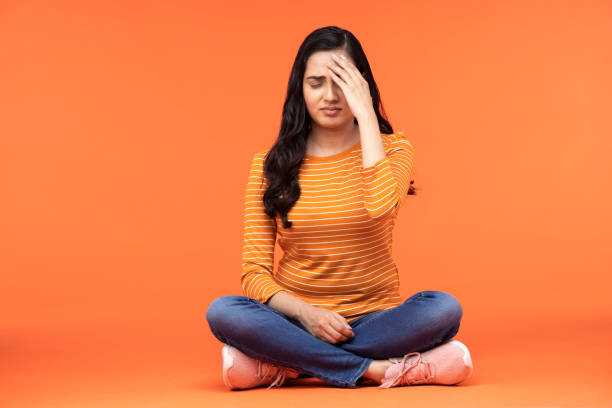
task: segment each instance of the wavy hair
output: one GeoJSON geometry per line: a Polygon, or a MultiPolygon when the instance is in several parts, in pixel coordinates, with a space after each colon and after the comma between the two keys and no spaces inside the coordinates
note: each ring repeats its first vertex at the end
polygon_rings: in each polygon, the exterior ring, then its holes
{"type": "MultiPolygon", "coordinates": [[[[303,94],[303,79],[308,59],[314,52],[343,49],[351,58],[368,83],[373,105],[378,121],[380,133],[393,134],[393,129],[386,116],[370,66],[360,43],[352,33],[336,26],[326,26],[318,29],[309,34],[302,43],[295,58],[288,83],[287,92],[283,108],[280,130],[277,139],[266,155],[263,168],[264,175],[268,182],[268,186],[263,196],[265,212],[270,218],[275,218],[277,212],[280,214],[284,228],[290,228],[292,224],[286,216],[301,195],[298,177],[306,149],[306,143],[312,120],[307,110],[303,94]]],[[[411,180],[408,194],[416,194],[411,180]]]]}

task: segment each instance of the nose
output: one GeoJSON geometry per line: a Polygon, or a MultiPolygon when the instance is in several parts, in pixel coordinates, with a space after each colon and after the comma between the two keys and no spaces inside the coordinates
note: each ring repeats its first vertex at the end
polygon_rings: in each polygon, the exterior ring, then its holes
{"type": "Polygon", "coordinates": [[[337,84],[332,80],[334,79],[330,79],[330,84],[326,87],[325,96],[325,100],[332,101],[337,100],[339,97],[339,92],[341,92],[341,90],[337,84]]]}

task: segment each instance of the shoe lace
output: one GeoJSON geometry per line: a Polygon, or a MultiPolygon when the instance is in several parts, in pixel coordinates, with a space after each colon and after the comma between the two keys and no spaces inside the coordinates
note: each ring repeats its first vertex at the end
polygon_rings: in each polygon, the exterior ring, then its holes
{"type": "Polygon", "coordinates": [[[272,365],[268,363],[265,363],[259,359],[258,364],[258,368],[257,377],[262,380],[274,376],[274,380],[272,382],[267,388],[268,390],[273,387],[279,387],[285,383],[287,376],[287,371],[282,367],[272,365]]]}
{"type": "Polygon", "coordinates": [[[399,385],[408,385],[422,383],[428,383],[434,377],[432,365],[428,362],[422,360],[421,353],[416,352],[405,354],[400,362],[391,360],[397,364],[401,364],[401,368],[400,372],[392,381],[380,385],[379,388],[387,388],[399,385]],[[411,362],[407,364],[407,359],[412,356],[417,356],[417,358],[412,360],[411,362]],[[416,370],[408,375],[405,375],[414,368],[416,370]]]}

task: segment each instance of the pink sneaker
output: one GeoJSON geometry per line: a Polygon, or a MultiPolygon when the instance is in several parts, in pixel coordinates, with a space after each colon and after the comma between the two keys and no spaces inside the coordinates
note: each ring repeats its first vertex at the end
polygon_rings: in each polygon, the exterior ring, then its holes
{"type": "Polygon", "coordinates": [[[402,358],[389,358],[394,363],[386,371],[379,388],[388,388],[396,386],[419,384],[435,384],[450,385],[460,383],[469,377],[473,371],[473,367],[469,351],[464,344],[456,340],[452,340],[422,353],[415,352],[407,354],[402,358]]]}
{"type": "Polygon", "coordinates": [[[284,384],[287,378],[297,378],[300,372],[287,367],[283,367],[275,365],[255,359],[245,354],[236,348],[226,344],[222,349],[223,365],[222,371],[224,384],[232,389],[246,389],[270,384],[269,389],[275,386],[279,387],[284,384]]]}

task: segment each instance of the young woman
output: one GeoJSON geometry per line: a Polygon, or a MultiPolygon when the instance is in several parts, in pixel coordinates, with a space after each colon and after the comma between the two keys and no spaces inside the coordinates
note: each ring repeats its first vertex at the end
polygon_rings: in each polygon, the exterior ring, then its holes
{"type": "Polygon", "coordinates": [[[413,384],[457,384],[471,375],[473,368],[468,347],[453,338],[458,331],[463,311],[455,296],[441,291],[420,291],[404,301],[400,299],[398,271],[391,256],[392,230],[395,218],[406,195],[415,193],[410,185],[414,161],[414,148],[402,132],[395,132],[380,111],[384,111],[369,63],[359,42],[349,31],[330,25],[308,35],[300,47],[291,72],[278,138],[272,147],[253,155],[245,197],[242,286],[246,296],[228,295],[217,298],[208,307],[206,317],[212,333],[222,342],[223,382],[232,389],[280,386],[289,378],[316,377],[334,386],[354,388],[365,382],[377,384],[382,388],[413,384]],[[273,275],[276,234],[285,253],[273,275]]]}

